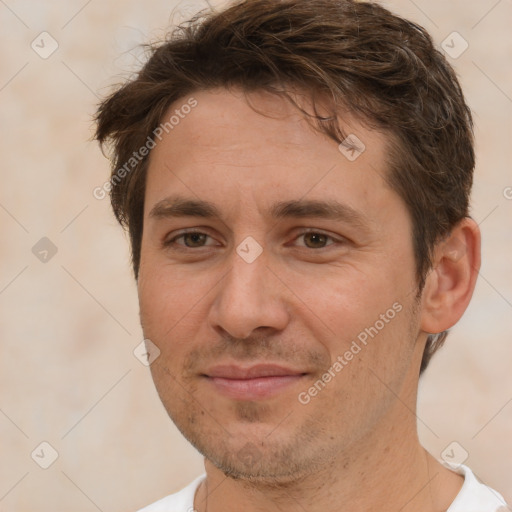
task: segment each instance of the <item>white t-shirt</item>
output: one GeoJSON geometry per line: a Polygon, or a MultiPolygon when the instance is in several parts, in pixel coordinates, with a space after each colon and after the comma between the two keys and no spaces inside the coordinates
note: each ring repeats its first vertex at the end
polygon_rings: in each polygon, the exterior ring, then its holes
{"type": "MultiPolygon", "coordinates": [[[[473,473],[467,466],[461,465],[457,467],[446,465],[456,472],[464,476],[464,482],[462,487],[455,499],[452,503],[447,512],[503,512],[512,511],[512,508],[508,507],[503,498],[500,494],[489,487],[479,482],[473,473]]],[[[139,512],[194,512],[194,508],[193,504],[196,491],[200,484],[207,476],[203,474],[179,492],[168,496],[138,511],[139,512]]]]}

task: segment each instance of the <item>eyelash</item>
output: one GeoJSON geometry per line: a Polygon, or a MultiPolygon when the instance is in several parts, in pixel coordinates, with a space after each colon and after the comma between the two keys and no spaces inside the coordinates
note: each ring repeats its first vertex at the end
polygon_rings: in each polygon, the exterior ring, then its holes
{"type": "MultiPolygon", "coordinates": [[[[182,238],[186,235],[192,235],[196,234],[201,235],[205,235],[212,239],[213,237],[201,231],[195,230],[191,230],[189,231],[183,232],[175,236],[170,239],[163,242],[163,246],[166,248],[171,248],[176,245],[181,248],[177,250],[189,250],[200,249],[211,246],[206,245],[200,246],[195,248],[180,244],[176,244],[176,240],[182,238]]],[[[314,234],[323,236],[327,238],[331,243],[327,243],[324,247],[316,248],[310,248],[304,245],[300,247],[317,251],[321,249],[324,249],[335,243],[342,243],[344,240],[337,239],[331,235],[318,230],[311,229],[307,229],[298,234],[294,239],[295,241],[302,236],[309,234],[314,234]]]]}

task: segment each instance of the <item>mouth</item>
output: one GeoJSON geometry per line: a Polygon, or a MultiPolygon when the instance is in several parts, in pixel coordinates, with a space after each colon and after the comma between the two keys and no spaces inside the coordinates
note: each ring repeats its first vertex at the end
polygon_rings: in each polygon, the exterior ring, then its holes
{"type": "Polygon", "coordinates": [[[290,387],[302,380],[308,374],[306,372],[284,367],[279,365],[269,364],[258,364],[249,367],[245,367],[234,365],[220,365],[211,368],[202,375],[214,388],[218,392],[228,398],[239,400],[250,400],[250,401],[267,399],[285,391],[290,387]]]}

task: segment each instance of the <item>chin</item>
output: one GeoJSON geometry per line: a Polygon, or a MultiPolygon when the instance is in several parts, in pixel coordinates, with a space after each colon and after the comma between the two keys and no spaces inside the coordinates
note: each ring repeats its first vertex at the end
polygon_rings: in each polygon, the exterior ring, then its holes
{"type": "Polygon", "coordinates": [[[326,463],[325,453],[320,450],[308,450],[300,449],[300,444],[293,443],[289,444],[280,442],[273,444],[252,443],[244,441],[236,446],[223,442],[214,446],[206,446],[201,442],[194,444],[207,461],[223,472],[226,476],[236,480],[243,480],[249,483],[272,486],[296,483],[301,480],[320,470],[326,463]]]}
{"type": "Polygon", "coordinates": [[[213,460],[209,459],[224,475],[235,480],[244,481],[249,484],[257,484],[261,489],[261,486],[278,487],[285,487],[292,484],[296,485],[298,481],[305,479],[316,471],[317,468],[312,464],[308,464],[306,461],[298,464],[289,460],[279,461],[274,460],[270,461],[264,460],[250,467],[242,463],[230,461],[224,461],[224,463],[217,463],[213,460]]]}

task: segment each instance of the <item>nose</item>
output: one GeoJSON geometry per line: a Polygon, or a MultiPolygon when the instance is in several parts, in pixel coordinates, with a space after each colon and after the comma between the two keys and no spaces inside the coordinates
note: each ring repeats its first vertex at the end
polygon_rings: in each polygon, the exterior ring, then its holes
{"type": "Polygon", "coordinates": [[[286,301],[286,287],[267,265],[267,259],[263,254],[254,261],[248,263],[234,251],[231,268],[219,284],[209,314],[210,325],[217,331],[226,332],[233,337],[239,339],[244,339],[250,336],[256,329],[283,330],[289,321],[289,313],[286,301]]]}

